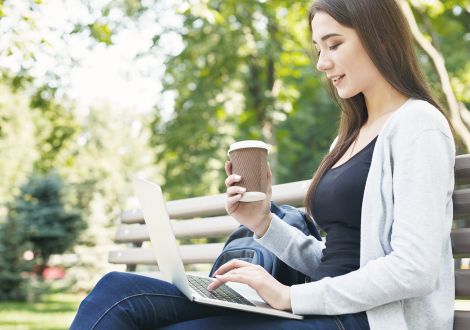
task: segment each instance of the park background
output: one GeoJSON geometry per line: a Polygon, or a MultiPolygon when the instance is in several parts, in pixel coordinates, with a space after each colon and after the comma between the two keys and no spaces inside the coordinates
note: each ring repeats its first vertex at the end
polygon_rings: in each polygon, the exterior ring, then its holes
{"type": "MultiPolygon", "coordinates": [[[[224,192],[226,150],[231,142],[244,139],[262,139],[273,146],[270,158],[275,184],[308,179],[327,151],[338,126],[339,110],[326,93],[324,77],[314,69],[314,58],[308,32],[307,11],[311,1],[190,0],[0,0],[0,329],[67,329],[79,302],[104,272],[124,269],[107,263],[107,253],[114,245],[112,239],[120,212],[137,206],[129,181],[131,175],[138,174],[162,185],[167,200],[224,192]]],[[[414,29],[417,53],[432,87],[456,129],[458,153],[467,153],[470,146],[470,0],[400,0],[414,29]]],[[[462,267],[468,267],[468,260],[463,260],[462,267]]]]}

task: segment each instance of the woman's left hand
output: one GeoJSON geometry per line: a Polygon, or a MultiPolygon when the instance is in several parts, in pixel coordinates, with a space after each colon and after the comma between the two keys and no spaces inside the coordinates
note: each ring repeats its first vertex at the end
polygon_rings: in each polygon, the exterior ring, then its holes
{"type": "Polygon", "coordinates": [[[281,310],[291,310],[290,291],[290,287],[282,284],[278,281],[261,266],[252,264],[245,261],[234,259],[221,266],[214,274],[217,279],[208,286],[208,290],[214,290],[226,282],[237,282],[247,284],[252,288],[273,308],[281,310]]]}

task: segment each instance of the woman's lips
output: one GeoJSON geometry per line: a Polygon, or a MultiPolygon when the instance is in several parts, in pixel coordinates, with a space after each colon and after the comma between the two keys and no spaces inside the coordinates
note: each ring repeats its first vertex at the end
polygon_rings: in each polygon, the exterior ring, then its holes
{"type": "Polygon", "coordinates": [[[342,81],[345,76],[346,75],[342,75],[340,76],[333,79],[332,78],[332,82],[335,87],[339,85],[342,81]]]}

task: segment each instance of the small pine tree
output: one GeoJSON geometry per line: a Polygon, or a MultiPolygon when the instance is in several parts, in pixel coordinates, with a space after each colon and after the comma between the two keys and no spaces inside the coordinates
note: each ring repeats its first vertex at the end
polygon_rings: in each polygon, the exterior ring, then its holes
{"type": "Polygon", "coordinates": [[[65,205],[65,189],[64,184],[60,176],[55,171],[48,174],[32,176],[26,184],[21,188],[21,192],[19,196],[15,198],[12,209],[15,220],[19,222],[24,228],[24,232],[25,240],[30,242],[35,256],[36,271],[40,276],[47,265],[49,258],[52,254],[62,254],[73,246],[76,242],[79,236],[80,232],[86,228],[86,224],[82,217],[80,212],[72,209],[67,209],[65,205]]]}

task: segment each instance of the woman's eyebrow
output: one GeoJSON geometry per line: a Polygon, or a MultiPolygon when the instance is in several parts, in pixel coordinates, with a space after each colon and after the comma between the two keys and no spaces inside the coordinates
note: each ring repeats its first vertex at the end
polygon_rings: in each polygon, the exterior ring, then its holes
{"type": "MultiPolygon", "coordinates": [[[[331,34],[327,34],[322,37],[321,38],[322,41],[324,41],[332,37],[338,36],[342,36],[342,35],[335,33],[329,33],[331,34]]],[[[317,43],[314,39],[313,42],[314,44],[318,44],[317,43]]]]}

